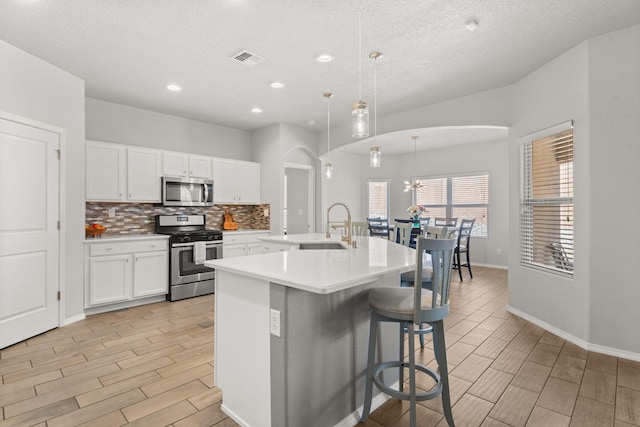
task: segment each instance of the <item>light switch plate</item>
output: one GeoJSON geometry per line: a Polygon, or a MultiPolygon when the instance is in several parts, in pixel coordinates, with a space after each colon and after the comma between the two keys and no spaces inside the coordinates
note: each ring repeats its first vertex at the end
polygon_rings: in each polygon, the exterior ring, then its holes
{"type": "Polygon", "coordinates": [[[272,309],[270,309],[270,333],[275,336],[280,337],[281,332],[280,311],[272,309]]]}

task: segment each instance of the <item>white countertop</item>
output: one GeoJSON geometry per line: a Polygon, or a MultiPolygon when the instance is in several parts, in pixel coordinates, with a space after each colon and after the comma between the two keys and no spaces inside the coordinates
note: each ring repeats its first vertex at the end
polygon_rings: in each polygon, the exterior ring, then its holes
{"type": "Polygon", "coordinates": [[[258,229],[240,229],[236,230],[222,230],[223,234],[233,235],[234,234],[244,234],[265,233],[270,233],[270,230],[258,229]]]}
{"type": "Polygon", "coordinates": [[[165,240],[169,239],[170,235],[158,234],[137,234],[135,235],[119,235],[107,236],[92,238],[86,238],[83,242],[84,244],[101,243],[126,242],[124,241],[154,240],[165,240]]]}
{"type": "MultiPolygon", "coordinates": [[[[412,270],[415,264],[415,250],[378,237],[357,236],[357,248],[330,250],[299,250],[283,251],[266,254],[206,261],[206,266],[292,287],[320,294],[327,294],[367,283],[386,276],[393,275],[412,270]]],[[[262,241],[285,243],[296,245],[302,243],[321,243],[340,240],[340,236],[336,234],[329,241],[322,233],[263,237],[262,241]]]]}

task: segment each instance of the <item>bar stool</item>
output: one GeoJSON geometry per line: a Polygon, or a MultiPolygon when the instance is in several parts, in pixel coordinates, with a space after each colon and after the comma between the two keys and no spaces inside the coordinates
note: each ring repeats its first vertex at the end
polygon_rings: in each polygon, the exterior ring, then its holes
{"type": "Polygon", "coordinates": [[[416,427],[416,402],[435,398],[441,394],[445,417],[450,427],[454,427],[450,398],[443,319],[449,314],[449,294],[453,255],[456,239],[437,240],[419,237],[417,242],[415,276],[414,283],[422,283],[423,265],[423,258],[429,250],[432,265],[431,290],[425,289],[421,286],[392,288],[388,287],[373,289],[369,295],[371,315],[364,404],[361,422],[367,421],[371,407],[373,384],[384,393],[396,398],[410,401],[410,427],[416,427]],[[400,339],[399,360],[375,363],[378,332],[378,322],[398,322],[400,326],[400,339]],[[438,367],[439,374],[426,366],[415,363],[415,351],[414,328],[422,323],[427,323],[432,327],[434,351],[438,367]],[[421,372],[431,377],[436,383],[435,387],[429,391],[417,393],[416,388],[416,372],[421,372]],[[399,388],[395,389],[385,384],[381,378],[382,371],[391,368],[398,368],[399,376],[399,388]],[[404,327],[408,330],[409,357],[408,363],[404,359],[404,327]],[[404,368],[409,370],[409,391],[404,391],[404,368]]]}

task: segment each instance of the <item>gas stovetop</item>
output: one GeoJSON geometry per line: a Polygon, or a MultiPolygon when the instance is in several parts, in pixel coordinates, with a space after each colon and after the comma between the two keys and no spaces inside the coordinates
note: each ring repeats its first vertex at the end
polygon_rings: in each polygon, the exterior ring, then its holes
{"type": "Polygon", "coordinates": [[[222,240],[223,235],[221,230],[213,229],[206,229],[206,215],[156,215],[156,233],[170,235],[170,243],[185,243],[201,241],[211,241],[222,240]]]}

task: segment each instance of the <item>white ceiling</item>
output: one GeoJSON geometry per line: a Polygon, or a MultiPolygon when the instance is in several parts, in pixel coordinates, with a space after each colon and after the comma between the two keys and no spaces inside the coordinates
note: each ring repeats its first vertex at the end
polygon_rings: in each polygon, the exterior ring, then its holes
{"type": "Polygon", "coordinates": [[[275,123],[287,123],[317,130],[326,129],[326,101],[321,94],[333,91],[331,127],[348,124],[352,102],[358,98],[359,62],[362,67],[362,98],[373,105],[373,61],[367,57],[372,50],[383,51],[384,57],[378,60],[378,116],[514,83],[553,58],[585,39],[640,22],[640,0],[373,0],[361,1],[327,0],[4,0],[0,1],[0,38],[85,80],[86,96],[240,129],[252,130],[275,123]],[[229,59],[243,49],[264,57],[265,61],[251,67],[229,59]],[[331,53],[336,61],[323,64],[313,60],[319,53],[331,53]],[[470,18],[479,21],[478,29],[470,32],[464,25],[470,18]],[[182,86],[182,91],[174,94],[164,88],[169,82],[182,86]],[[358,55],[358,20],[361,16],[362,56],[358,55]],[[287,86],[277,90],[267,86],[271,81],[281,81],[287,86]],[[265,111],[258,116],[249,110],[256,105],[265,111]]]}

